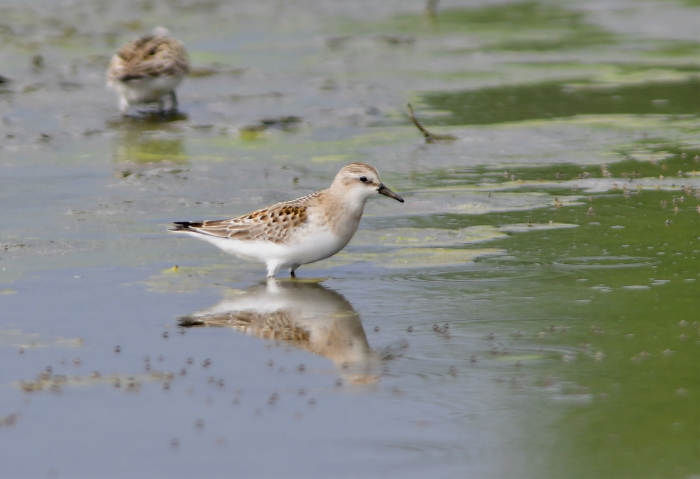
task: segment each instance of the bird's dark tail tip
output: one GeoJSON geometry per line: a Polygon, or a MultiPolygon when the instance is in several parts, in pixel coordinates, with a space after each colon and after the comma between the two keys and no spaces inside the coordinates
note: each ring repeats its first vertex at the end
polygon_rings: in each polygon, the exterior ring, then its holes
{"type": "Polygon", "coordinates": [[[186,316],[178,319],[178,326],[184,328],[194,327],[206,325],[203,320],[192,317],[186,316]]]}
{"type": "Polygon", "coordinates": [[[173,228],[170,228],[169,231],[175,231],[173,232],[183,231],[187,231],[193,228],[200,227],[204,224],[202,222],[182,221],[180,222],[173,222],[173,228]]]}

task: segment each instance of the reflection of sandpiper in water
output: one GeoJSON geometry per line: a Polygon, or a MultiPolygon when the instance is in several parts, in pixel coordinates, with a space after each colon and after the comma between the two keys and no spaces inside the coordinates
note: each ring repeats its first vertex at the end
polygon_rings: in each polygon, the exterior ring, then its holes
{"type": "Polygon", "coordinates": [[[144,128],[139,124],[140,128],[120,127],[114,136],[112,157],[116,168],[125,176],[134,173],[136,168],[145,169],[152,169],[156,167],[178,166],[187,163],[188,159],[183,136],[179,132],[169,130],[165,127],[159,126],[159,129],[144,128]]]}
{"type": "Polygon", "coordinates": [[[370,348],[358,313],[342,295],[315,282],[283,281],[270,279],[265,283],[232,295],[211,307],[180,319],[179,324],[184,327],[202,326],[215,327],[229,327],[261,338],[279,340],[300,349],[329,358],[341,369],[341,375],[352,383],[372,383],[377,381],[378,360],[370,348]]]}

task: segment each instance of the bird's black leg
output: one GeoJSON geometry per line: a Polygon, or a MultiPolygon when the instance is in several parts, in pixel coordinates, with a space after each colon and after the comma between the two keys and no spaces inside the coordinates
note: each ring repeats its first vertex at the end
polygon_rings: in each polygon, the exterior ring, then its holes
{"type": "Polygon", "coordinates": [[[178,103],[176,94],[174,90],[170,92],[171,106],[171,112],[176,112],[178,107],[178,103]]]}

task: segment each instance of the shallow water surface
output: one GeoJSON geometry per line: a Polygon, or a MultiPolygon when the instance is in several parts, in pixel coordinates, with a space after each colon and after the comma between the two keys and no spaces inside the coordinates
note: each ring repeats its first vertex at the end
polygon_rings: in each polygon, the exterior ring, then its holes
{"type": "Polygon", "coordinates": [[[0,5],[1,82],[0,213],[0,477],[260,477],[697,478],[700,474],[700,294],[700,158],[696,2],[653,1],[585,2],[440,2],[431,15],[422,1],[286,2],[47,2],[39,0],[0,5]],[[326,187],[343,164],[363,160],[379,168],[384,182],[407,200],[403,205],[383,197],[370,200],[358,233],[347,248],[333,258],[298,269],[298,279],[264,280],[265,267],[234,259],[207,244],[166,233],[170,221],[227,218],[326,187]],[[164,117],[149,111],[120,119],[115,94],[104,89],[106,64],[118,45],[162,23],[187,45],[194,71],[178,91],[181,113],[164,117]],[[407,102],[427,130],[454,138],[426,143],[407,115],[407,102]]]}

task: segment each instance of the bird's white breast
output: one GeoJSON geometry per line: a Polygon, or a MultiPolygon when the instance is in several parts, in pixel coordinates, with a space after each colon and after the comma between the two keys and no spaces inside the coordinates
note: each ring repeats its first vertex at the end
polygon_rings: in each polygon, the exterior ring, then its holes
{"type": "Polygon", "coordinates": [[[119,81],[115,83],[115,87],[119,93],[127,99],[131,103],[143,103],[156,102],[163,96],[174,90],[180,84],[185,75],[162,75],[155,77],[147,77],[130,80],[126,82],[119,81]]]}
{"type": "Polygon", "coordinates": [[[262,240],[246,241],[196,233],[188,233],[192,236],[209,242],[220,248],[226,252],[243,258],[262,262],[279,264],[282,268],[314,262],[332,256],[345,246],[349,240],[338,236],[326,228],[316,229],[303,227],[285,243],[276,243],[262,240]]]}

